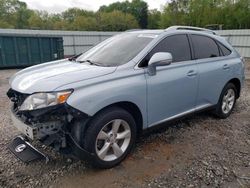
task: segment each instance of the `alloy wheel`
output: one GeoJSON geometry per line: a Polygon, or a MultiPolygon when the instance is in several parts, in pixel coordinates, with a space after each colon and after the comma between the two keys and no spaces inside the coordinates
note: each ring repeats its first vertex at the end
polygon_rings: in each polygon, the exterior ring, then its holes
{"type": "Polygon", "coordinates": [[[232,89],[228,89],[225,93],[223,97],[222,104],[222,111],[224,114],[228,114],[232,109],[234,105],[235,101],[235,91],[232,89]]]}
{"type": "Polygon", "coordinates": [[[115,119],[104,125],[97,136],[96,141],[95,147],[96,153],[99,158],[104,161],[112,161],[117,159],[122,156],[127,149],[130,143],[131,137],[131,130],[129,124],[125,121],[121,119],[115,119]]]}

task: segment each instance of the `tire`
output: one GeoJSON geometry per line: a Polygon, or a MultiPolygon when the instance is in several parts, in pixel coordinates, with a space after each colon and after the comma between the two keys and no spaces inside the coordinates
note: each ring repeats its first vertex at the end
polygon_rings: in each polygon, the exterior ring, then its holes
{"type": "Polygon", "coordinates": [[[91,165],[97,168],[109,168],[113,167],[117,165],[124,160],[131,150],[135,143],[136,135],[136,125],[135,121],[130,113],[123,109],[118,107],[112,107],[102,111],[93,117],[93,118],[89,123],[88,127],[84,136],[82,139],[83,143],[83,147],[88,151],[94,154],[94,155],[89,161],[91,165]]]}
{"type": "Polygon", "coordinates": [[[224,119],[227,118],[231,114],[236,102],[237,96],[237,90],[234,84],[232,83],[228,83],[223,89],[221,94],[220,97],[219,101],[216,107],[215,114],[218,118],[224,119]]]}

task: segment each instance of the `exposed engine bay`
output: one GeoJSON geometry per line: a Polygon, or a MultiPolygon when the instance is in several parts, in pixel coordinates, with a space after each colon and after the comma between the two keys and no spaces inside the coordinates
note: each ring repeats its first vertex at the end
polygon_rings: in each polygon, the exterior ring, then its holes
{"type": "Polygon", "coordinates": [[[85,120],[88,116],[81,112],[66,104],[62,104],[45,108],[29,111],[19,111],[21,105],[24,101],[29,95],[18,92],[12,89],[10,89],[7,93],[8,96],[13,103],[12,108],[12,118],[13,122],[18,129],[30,140],[40,140],[43,144],[54,147],[58,151],[63,149],[68,148],[67,137],[71,131],[74,126],[75,122],[81,121],[84,117],[85,120]]]}

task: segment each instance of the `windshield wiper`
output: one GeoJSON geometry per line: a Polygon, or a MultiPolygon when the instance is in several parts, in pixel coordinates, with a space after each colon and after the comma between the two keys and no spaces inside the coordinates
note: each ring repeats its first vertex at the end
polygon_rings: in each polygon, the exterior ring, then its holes
{"type": "Polygon", "coordinates": [[[79,54],[78,54],[68,58],[69,61],[76,61],[77,58],[83,54],[81,53],[79,54]]]}
{"type": "Polygon", "coordinates": [[[94,62],[90,60],[85,60],[81,61],[77,61],[77,62],[82,63],[86,62],[90,63],[90,65],[102,66],[102,65],[96,62],[94,62]]]}

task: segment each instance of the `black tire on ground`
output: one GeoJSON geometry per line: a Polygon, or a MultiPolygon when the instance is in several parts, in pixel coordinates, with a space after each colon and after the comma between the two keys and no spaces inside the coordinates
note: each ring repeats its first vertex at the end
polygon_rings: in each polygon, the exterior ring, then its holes
{"type": "Polygon", "coordinates": [[[123,109],[118,107],[112,107],[103,110],[94,116],[90,122],[89,121],[88,127],[85,134],[84,135],[81,139],[81,142],[84,148],[88,151],[92,153],[94,153],[94,157],[92,157],[89,161],[92,166],[98,168],[109,168],[113,167],[117,165],[124,160],[127,155],[128,155],[135,143],[136,135],[136,125],[135,121],[133,117],[130,113],[123,109]],[[105,125],[116,119],[120,119],[126,121],[129,126],[131,133],[130,141],[127,147],[127,148],[121,156],[114,160],[110,161],[106,161],[99,158],[97,153],[96,150],[96,140],[99,133],[105,125]]]}
{"type": "Polygon", "coordinates": [[[234,84],[232,83],[228,83],[223,89],[219,99],[219,103],[218,101],[215,111],[215,115],[219,118],[224,119],[228,117],[232,112],[232,111],[234,108],[236,102],[237,96],[237,90],[234,84]],[[233,105],[230,111],[226,113],[222,111],[223,99],[224,96],[228,91],[229,90],[231,89],[233,90],[235,95],[233,103],[233,105]]]}

